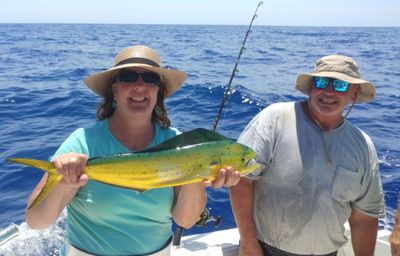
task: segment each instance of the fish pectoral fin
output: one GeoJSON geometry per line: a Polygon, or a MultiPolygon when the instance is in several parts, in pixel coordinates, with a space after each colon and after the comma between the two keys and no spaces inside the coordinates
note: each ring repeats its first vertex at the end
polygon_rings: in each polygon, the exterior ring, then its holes
{"type": "Polygon", "coordinates": [[[62,178],[62,176],[58,174],[53,174],[49,173],[49,175],[46,181],[45,185],[37,197],[34,201],[28,208],[29,209],[33,208],[40,204],[46,197],[54,187],[62,178]]]}
{"type": "Polygon", "coordinates": [[[210,163],[209,168],[209,170],[206,176],[208,176],[205,178],[209,181],[213,181],[216,180],[219,173],[218,172],[222,167],[220,163],[217,161],[210,163]]]}

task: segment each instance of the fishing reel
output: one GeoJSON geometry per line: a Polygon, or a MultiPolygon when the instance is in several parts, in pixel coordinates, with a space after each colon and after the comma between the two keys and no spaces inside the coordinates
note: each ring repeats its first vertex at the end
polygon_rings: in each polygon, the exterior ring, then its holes
{"type": "MultiPolygon", "coordinates": [[[[218,228],[220,225],[222,217],[221,216],[213,217],[215,216],[210,216],[210,213],[208,209],[206,208],[205,207],[203,211],[200,215],[198,220],[195,224],[196,226],[201,227],[206,227],[208,222],[214,221],[214,228],[218,228]]],[[[182,234],[183,234],[183,228],[179,226],[178,226],[175,232],[173,240],[173,245],[176,246],[180,246],[182,234]]]]}
{"type": "Polygon", "coordinates": [[[218,228],[220,225],[222,217],[221,216],[213,217],[215,216],[210,216],[210,213],[208,209],[206,207],[201,214],[198,221],[197,221],[195,225],[201,227],[206,227],[208,222],[214,221],[214,228],[218,228]]]}

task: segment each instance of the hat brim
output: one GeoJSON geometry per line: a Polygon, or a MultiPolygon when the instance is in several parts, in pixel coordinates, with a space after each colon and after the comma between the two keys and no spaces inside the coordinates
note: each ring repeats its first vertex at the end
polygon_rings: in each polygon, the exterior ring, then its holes
{"type": "Polygon", "coordinates": [[[296,89],[307,95],[310,95],[311,90],[313,83],[312,79],[319,76],[333,78],[341,80],[348,82],[352,84],[359,84],[361,88],[361,91],[357,98],[356,103],[361,103],[370,101],[374,99],[375,95],[375,86],[368,81],[360,79],[355,78],[341,73],[335,72],[324,71],[324,72],[300,74],[297,78],[296,85],[296,89]]]}
{"type": "Polygon", "coordinates": [[[182,84],[187,78],[186,72],[178,70],[161,68],[143,64],[137,63],[128,63],[130,64],[119,65],[102,72],[91,75],[86,77],[84,81],[86,85],[100,96],[105,97],[107,92],[107,88],[110,84],[112,78],[117,71],[125,68],[138,67],[142,69],[154,72],[158,74],[162,77],[163,84],[166,88],[165,97],[172,95],[182,84]]]}

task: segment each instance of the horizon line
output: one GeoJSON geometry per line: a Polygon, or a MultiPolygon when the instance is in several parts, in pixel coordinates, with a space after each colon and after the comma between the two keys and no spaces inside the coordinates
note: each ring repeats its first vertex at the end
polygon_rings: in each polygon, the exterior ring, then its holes
{"type": "MultiPolygon", "coordinates": [[[[11,24],[18,25],[28,24],[37,25],[48,25],[52,24],[65,25],[153,25],[164,26],[162,25],[171,26],[249,26],[249,24],[203,24],[199,23],[199,24],[194,23],[182,24],[183,23],[175,24],[171,23],[171,24],[166,23],[162,24],[156,23],[117,23],[119,22],[111,23],[89,22],[1,22],[0,20],[0,25],[13,25],[11,24]]],[[[253,24],[253,26],[270,27],[322,27],[320,28],[326,27],[330,27],[359,28],[365,28],[369,27],[378,28],[400,28],[400,26],[390,25],[279,25],[253,24]]]]}

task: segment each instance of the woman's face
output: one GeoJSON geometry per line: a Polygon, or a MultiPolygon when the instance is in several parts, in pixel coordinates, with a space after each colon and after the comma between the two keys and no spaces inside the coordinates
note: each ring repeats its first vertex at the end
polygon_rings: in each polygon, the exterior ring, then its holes
{"type": "Polygon", "coordinates": [[[140,68],[129,68],[121,71],[117,77],[116,81],[112,86],[115,102],[116,100],[116,113],[122,114],[128,117],[137,117],[139,116],[145,120],[151,120],[152,113],[157,101],[157,96],[160,89],[158,81],[159,77],[156,73],[150,72],[140,68]]]}

